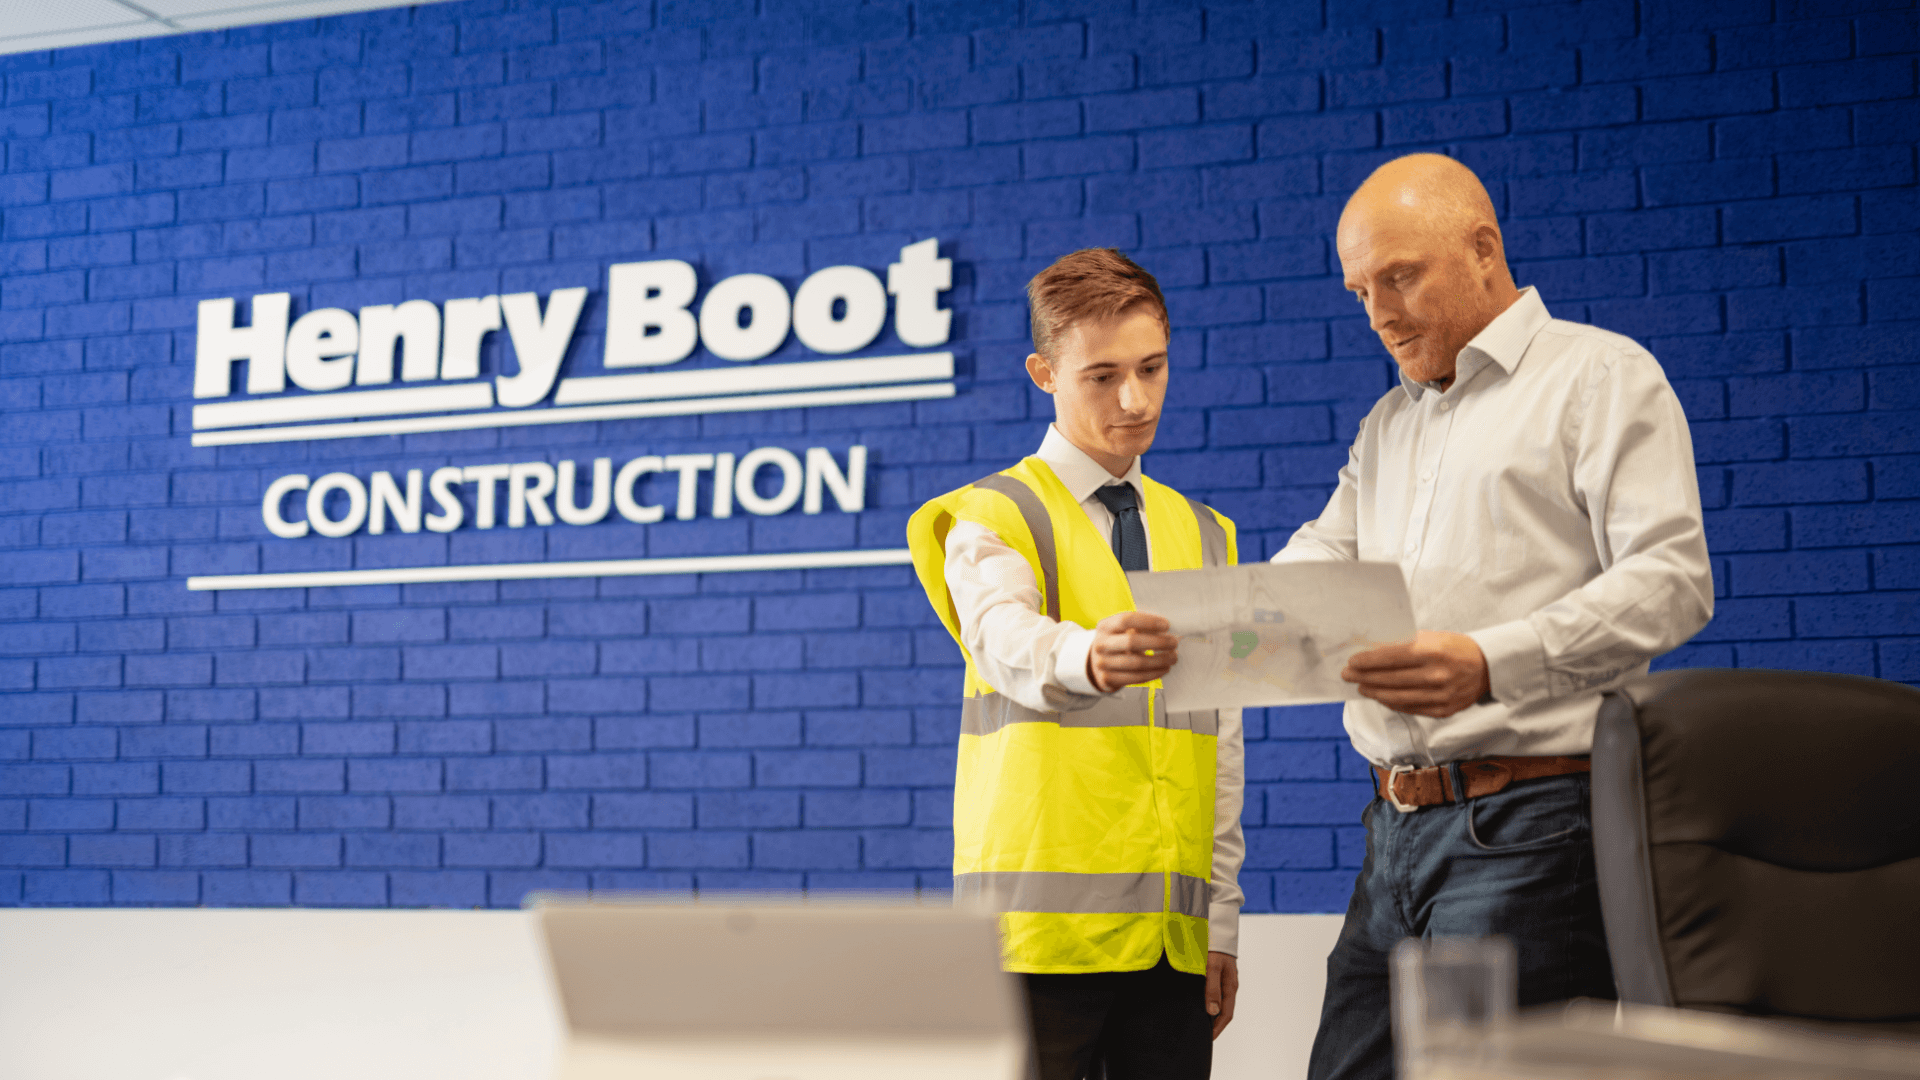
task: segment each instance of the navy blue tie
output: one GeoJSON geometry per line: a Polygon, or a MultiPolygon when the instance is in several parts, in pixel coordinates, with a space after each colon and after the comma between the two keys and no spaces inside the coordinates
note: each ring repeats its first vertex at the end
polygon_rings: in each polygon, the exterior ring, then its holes
{"type": "Polygon", "coordinates": [[[1135,489],[1129,482],[1101,487],[1094,494],[1109,510],[1114,518],[1110,539],[1114,553],[1124,571],[1144,571],[1149,569],[1148,545],[1135,489]]]}

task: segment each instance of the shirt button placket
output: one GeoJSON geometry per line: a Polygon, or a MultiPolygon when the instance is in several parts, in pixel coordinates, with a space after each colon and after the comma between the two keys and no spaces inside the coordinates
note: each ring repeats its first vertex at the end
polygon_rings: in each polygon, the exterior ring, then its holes
{"type": "Polygon", "coordinates": [[[1429,418],[1429,426],[1422,439],[1417,463],[1419,470],[1413,501],[1413,512],[1408,523],[1407,540],[1403,550],[1403,563],[1409,571],[1417,566],[1421,543],[1431,516],[1435,494],[1434,482],[1451,425],[1453,401],[1439,400],[1434,404],[1434,412],[1429,418]]]}

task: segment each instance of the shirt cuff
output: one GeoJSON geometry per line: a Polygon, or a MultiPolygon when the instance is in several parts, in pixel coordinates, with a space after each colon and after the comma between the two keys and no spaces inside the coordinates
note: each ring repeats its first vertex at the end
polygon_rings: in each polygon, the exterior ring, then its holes
{"type": "Polygon", "coordinates": [[[1228,902],[1217,902],[1210,905],[1208,951],[1237,956],[1237,944],[1240,913],[1240,904],[1228,902]]]}
{"type": "Polygon", "coordinates": [[[1095,634],[1093,629],[1078,629],[1063,637],[1055,652],[1053,677],[1056,683],[1074,694],[1098,696],[1102,693],[1090,680],[1087,673],[1088,661],[1095,634]]]}
{"type": "Polygon", "coordinates": [[[1548,677],[1543,640],[1528,620],[1520,619],[1467,634],[1481,649],[1487,665],[1491,695],[1495,701],[1511,707],[1548,696],[1548,677]]]}

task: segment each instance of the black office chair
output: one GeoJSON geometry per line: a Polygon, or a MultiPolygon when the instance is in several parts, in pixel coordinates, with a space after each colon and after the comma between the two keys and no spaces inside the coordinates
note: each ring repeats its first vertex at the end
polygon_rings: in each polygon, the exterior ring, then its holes
{"type": "Polygon", "coordinates": [[[1826,674],[1701,669],[1670,671],[1637,680],[1604,699],[1595,732],[1592,795],[1597,866],[1605,925],[1620,998],[1629,1002],[1920,1032],[1920,690],[1882,680],[1826,674]]]}

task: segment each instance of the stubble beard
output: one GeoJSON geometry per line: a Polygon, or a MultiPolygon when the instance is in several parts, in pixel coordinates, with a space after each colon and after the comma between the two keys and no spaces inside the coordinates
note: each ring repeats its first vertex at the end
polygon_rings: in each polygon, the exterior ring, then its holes
{"type": "Polygon", "coordinates": [[[1453,365],[1450,358],[1433,347],[1429,333],[1423,333],[1417,348],[1404,356],[1389,350],[1403,374],[1412,381],[1418,383],[1429,383],[1446,377],[1452,374],[1453,365]]]}
{"type": "Polygon", "coordinates": [[[1458,355],[1479,331],[1475,325],[1484,326],[1487,320],[1480,319],[1475,311],[1445,310],[1437,314],[1418,330],[1418,340],[1408,343],[1414,347],[1405,356],[1388,349],[1403,373],[1415,383],[1430,383],[1453,377],[1458,355]]]}

